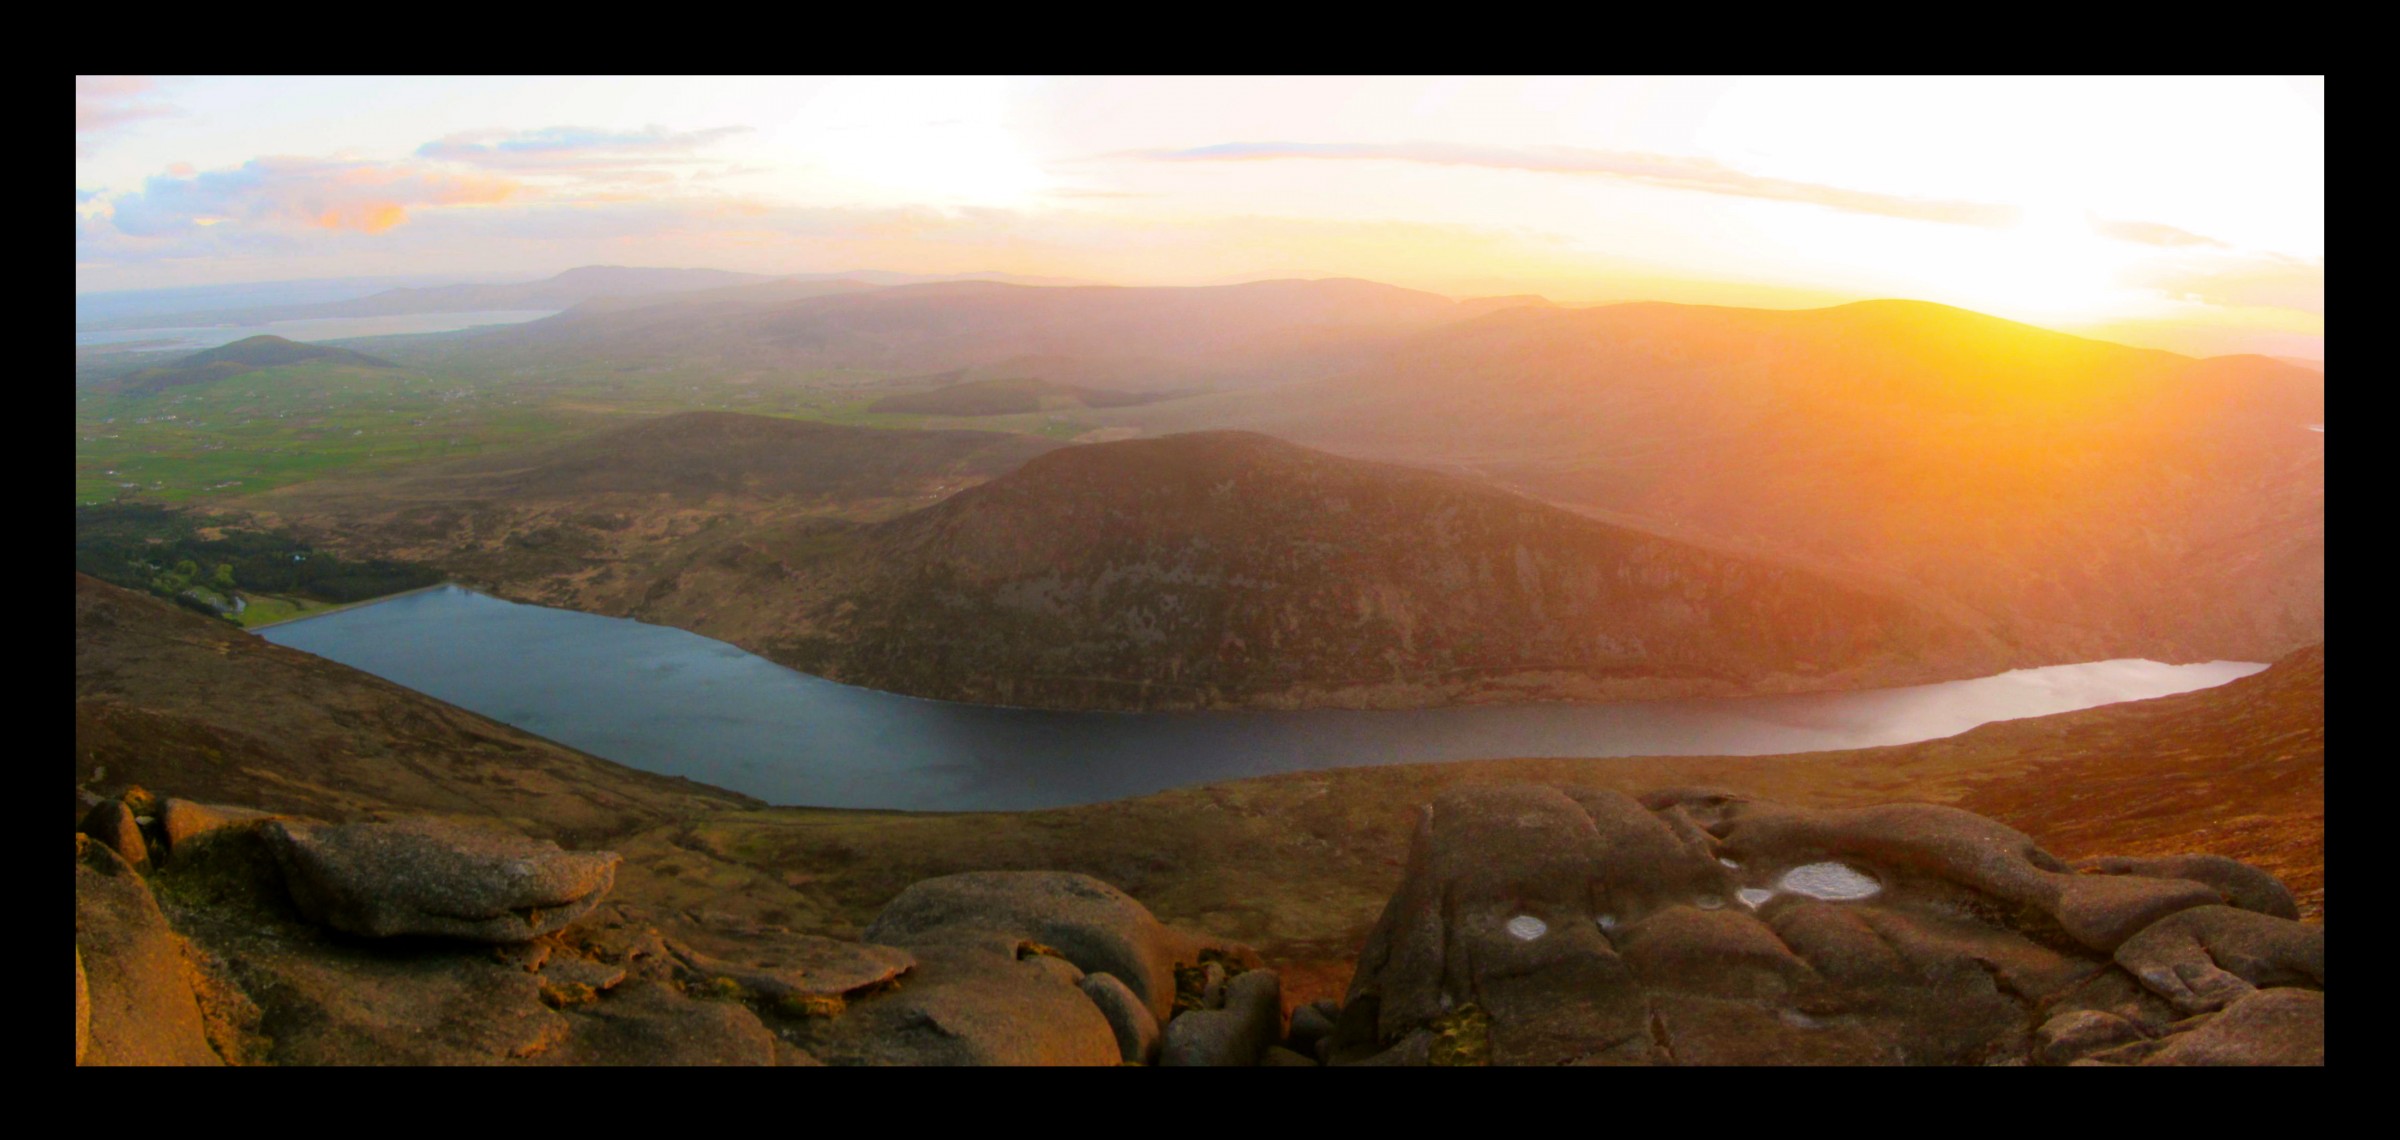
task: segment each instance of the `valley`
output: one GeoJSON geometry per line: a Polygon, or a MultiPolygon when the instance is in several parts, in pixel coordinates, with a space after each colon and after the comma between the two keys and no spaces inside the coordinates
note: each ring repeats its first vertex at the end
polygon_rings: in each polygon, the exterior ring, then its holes
{"type": "Polygon", "coordinates": [[[421,564],[504,597],[683,627],[836,680],[917,695],[1049,708],[1393,707],[1522,700],[1614,700],[1881,687],[2107,658],[2268,660],[2322,635],[2322,433],[2271,428],[2322,421],[2322,373],[2241,357],[2203,361],[2074,338],[1935,306],[1889,303],[1792,312],[1649,305],[1564,309],[1521,298],[1472,305],[1346,280],[1191,290],[1055,289],[976,282],[897,286],[799,280],[682,288],[596,300],[543,322],[378,343],[379,358],[339,346],[267,348],[256,364],[219,362],[237,346],[100,382],[79,396],[81,493],[191,502],[235,527],[283,528],[349,555],[421,564]],[[1119,367],[1161,354],[1220,361],[1206,375],[1119,367]],[[1710,623],[1744,632],[1734,657],[1689,636],[1710,623]]]}

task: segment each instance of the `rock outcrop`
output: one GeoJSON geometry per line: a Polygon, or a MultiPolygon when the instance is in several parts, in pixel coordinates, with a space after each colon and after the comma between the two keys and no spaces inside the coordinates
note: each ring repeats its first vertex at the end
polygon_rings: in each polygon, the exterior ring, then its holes
{"type": "Polygon", "coordinates": [[[1179,976],[1196,973],[1203,957],[1255,964],[1255,955],[1238,946],[1217,945],[1162,925],[1142,904],[1098,879],[1064,872],[972,872],[917,882],[892,899],[862,935],[868,943],[899,947],[916,963],[893,987],[851,1002],[839,1016],[793,1026],[791,1040],[830,1064],[1032,1064],[1249,1063],[1280,1034],[1281,1012],[1273,975],[1265,970],[1238,992],[1243,1012],[1227,1030],[1205,1035],[1239,1040],[1179,1053],[1177,1027],[1199,1015],[1179,1001],[1179,976]]]}
{"type": "Polygon", "coordinates": [[[146,840],[134,814],[122,801],[111,799],[94,806],[79,825],[81,832],[109,848],[137,872],[147,872],[151,866],[146,840]]]}
{"type": "Polygon", "coordinates": [[[559,929],[591,909],[612,884],[618,856],[607,852],[567,852],[546,841],[425,820],[323,826],[275,820],[262,826],[295,901],[311,919],[350,933],[370,936],[427,935],[499,943],[526,941],[559,929]]]}
{"type": "Polygon", "coordinates": [[[1175,994],[1174,968],[1181,954],[1189,961],[1189,942],[1159,923],[1142,904],[1112,886],[1087,876],[1060,872],[971,872],[918,882],[890,901],[863,935],[865,940],[901,946],[970,945],[1016,954],[1022,943],[1031,942],[1047,948],[1087,973],[1113,974],[1162,1020],[1171,1012],[1175,994]]]}
{"type": "Polygon", "coordinates": [[[1221,1006],[1185,1012],[1167,1024],[1158,1061],[1163,1066],[1237,1067],[1257,1065],[1263,1056],[1283,1035],[1284,1024],[1279,977],[1270,969],[1246,970],[1224,983],[1221,1006]]]}
{"type": "Polygon", "coordinates": [[[223,1061],[211,1046],[181,941],[169,925],[143,877],[109,845],[78,836],[76,878],[76,934],[78,954],[79,1063],[102,1065],[219,1065],[223,1061]]]}
{"type": "Polygon", "coordinates": [[[187,800],[168,798],[163,805],[157,820],[168,858],[173,858],[176,849],[209,832],[238,823],[267,818],[272,814],[248,808],[202,804],[187,800]]]}
{"type": "Polygon", "coordinates": [[[1971,813],[1923,804],[1813,811],[1689,788],[1634,798],[1585,788],[1520,785],[1454,788],[1424,811],[1403,882],[1368,941],[1328,1050],[1336,1062],[1549,1064],[1568,1063],[2307,1063],[2322,1056],[2322,931],[2270,913],[2289,905],[2254,869],[2205,858],[2141,861],[2078,875],[2022,834],[1971,813]]]}

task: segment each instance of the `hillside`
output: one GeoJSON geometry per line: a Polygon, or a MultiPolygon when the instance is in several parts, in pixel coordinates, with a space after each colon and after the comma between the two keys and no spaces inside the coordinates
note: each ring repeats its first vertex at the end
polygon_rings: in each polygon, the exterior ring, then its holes
{"type": "Polygon", "coordinates": [[[866,406],[868,412],[949,416],[990,416],[1042,411],[1130,406],[1149,402],[1161,396],[1059,384],[1035,378],[1010,378],[950,384],[922,392],[903,393],[881,398],[866,406]]]}
{"type": "Polygon", "coordinates": [[[310,362],[358,368],[392,369],[397,366],[372,356],[342,348],[297,342],[273,335],[259,335],[189,355],[169,364],[140,370],[120,378],[109,387],[124,394],[152,394],[168,388],[205,383],[283,366],[310,362]]]}
{"type": "Polygon", "coordinates": [[[968,431],[894,431],[720,412],[690,412],[636,420],[553,445],[352,478],[325,479],[241,500],[231,510],[294,529],[352,553],[425,562],[512,597],[604,613],[635,614],[688,577],[693,605],[723,611],[709,578],[747,578],[721,567],[760,535],[818,519],[872,520],[913,509],[1009,470],[1060,445],[1037,437],[968,431]]]}
{"type": "Polygon", "coordinates": [[[1638,303],[1579,310],[1516,308],[1423,334],[1386,359],[1346,375],[1274,389],[1091,413],[1086,418],[1155,433],[1222,427],[1250,428],[1346,454],[1470,473],[1561,505],[1666,533],[1910,584],[1978,615],[2052,662],[2133,655],[2175,660],[2274,657],[2323,636],[2323,434],[2323,376],[2260,357],[2190,358],[2073,337],[1960,310],[1916,302],[1872,302],[1799,312],[1638,303]]]}
{"type": "Polygon", "coordinates": [[[1135,708],[1331,704],[1387,707],[1545,697],[1615,698],[1835,688],[1991,672],[2005,652],[1927,613],[1805,574],[1608,525],[1459,479],[1403,468],[1346,460],[1249,433],[1209,433],[1063,449],[1037,458],[1013,473],[892,521],[823,537],[769,574],[794,577],[789,631],[752,642],[793,667],[857,684],[955,700],[1061,707],[1135,708]]]}

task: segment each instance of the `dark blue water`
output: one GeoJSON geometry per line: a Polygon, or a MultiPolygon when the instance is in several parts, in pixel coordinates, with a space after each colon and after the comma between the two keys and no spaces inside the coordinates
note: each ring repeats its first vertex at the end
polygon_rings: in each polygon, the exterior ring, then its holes
{"type": "Polygon", "coordinates": [[[273,642],[324,656],[526,730],[633,767],[695,779],[779,804],[922,810],[1012,810],[1092,802],[1241,777],[1323,768],[1512,756],[1755,755],[1903,743],[1955,734],[1982,723],[2211,687],[2260,670],[2261,664],[2228,662],[2181,666],[2129,659],[2019,671],[1977,680],[1844,694],[1589,705],[1550,704],[1399,711],[1096,713],[1003,709],[932,701],[842,685],[793,671],[721,642],[667,627],[503,601],[456,587],[445,587],[261,630],[273,642]]]}

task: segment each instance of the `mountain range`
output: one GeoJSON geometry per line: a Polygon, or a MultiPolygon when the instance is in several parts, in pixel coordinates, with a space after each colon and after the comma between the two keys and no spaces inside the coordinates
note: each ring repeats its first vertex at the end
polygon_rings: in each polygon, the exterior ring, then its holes
{"type": "Polygon", "coordinates": [[[1916,302],[1876,302],[1797,312],[1648,304],[1583,309],[1517,308],[1431,330],[1365,368],[1278,388],[1268,397],[1235,392],[1088,415],[1087,419],[1149,433],[1240,427],[1359,457],[1418,464],[1475,476],[1599,518],[1878,579],[1915,592],[2055,661],[2127,656],[2272,659],[2323,636],[2323,451],[2323,375],[2261,357],[2192,358],[2078,338],[1965,311],[1916,302]]]}

